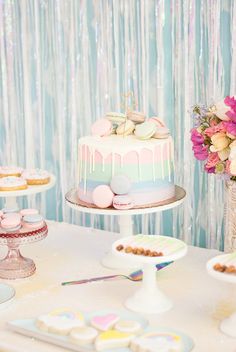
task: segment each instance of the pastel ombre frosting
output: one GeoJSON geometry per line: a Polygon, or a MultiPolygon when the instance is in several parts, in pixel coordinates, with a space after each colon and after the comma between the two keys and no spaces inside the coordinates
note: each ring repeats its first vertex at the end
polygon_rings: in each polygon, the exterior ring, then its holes
{"type": "Polygon", "coordinates": [[[106,137],[94,136],[87,136],[79,139],[79,183],[78,196],[82,201],[93,204],[92,193],[97,186],[102,184],[109,185],[113,176],[120,174],[128,176],[131,182],[131,189],[129,193],[133,200],[135,207],[143,206],[159,202],[173,197],[175,192],[174,179],[173,141],[171,137],[164,139],[159,139],[139,140],[133,135],[125,136],[111,135],[106,137]]]}

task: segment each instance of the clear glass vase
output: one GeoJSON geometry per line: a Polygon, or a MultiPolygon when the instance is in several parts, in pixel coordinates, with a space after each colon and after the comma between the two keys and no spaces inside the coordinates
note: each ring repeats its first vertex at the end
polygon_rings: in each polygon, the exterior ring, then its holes
{"type": "Polygon", "coordinates": [[[225,182],[225,203],[224,224],[224,251],[227,252],[231,252],[236,250],[236,181],[230,180],[225,182]]]}

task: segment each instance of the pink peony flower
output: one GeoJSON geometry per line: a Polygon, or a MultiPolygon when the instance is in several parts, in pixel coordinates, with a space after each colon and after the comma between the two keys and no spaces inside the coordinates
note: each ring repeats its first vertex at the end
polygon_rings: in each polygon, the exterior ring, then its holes
{"type": "Polygon", "coordinates": [[[214,153],[210,153],[208,157],[207,162],[205,165],[205,169],[210,169],[216,166],[216,165],[220,160],[219,156],[217,152],[212,152],[214,153]]]}
{"type": "Polygon", "coordinates": [[[226,114],[230,119],[231,121],[236,122],[236,111],[235,111],[231,108],[226,114]]]}
{"type": "Polygon", "coordinates": [[[236,101],[234,97],[233,95],[233,97],[227,96],[224,100],[225,105],[226,105],[232,108],[236,108],[236,101]]]}
{"type": "Polygon", "coordinates": [[[207,159],[208,155],[208,148],[207,146],[197,145],[195,146],[193,146],[192,150],[193,148],[195,158],[199,160],[203,160],[207,159]]]}
{"type": "Polygon", "coordinates": [[[227,160],[225,164],[225,172],[229,175],[231,175],[230,167],[231,161],[229,160],[227,160]]]}
{"type": "Polygon", "coordinates": [[[221,122],[217,125],[213,126],[206,129],[205,128],[204,134],[211,138],[215,133],[222,132],[226,132],[226,129],[225,122],[221,122]]]}
{"type": "Polygon", "coordinates": [[[206,164],[204,167],[204,170],[208,173],[215,173],[215,167],[210,168],[206,168],[206,164]]]}
{"type": "Polygon", "coordinates": [[[196,129],[192,129],[191,132],[191,141],[192,141],[194,145],[203,144],[204,140],[204,138],[201,133],[199,133],[196,129]]]}
{"type": "Polygon", "coordinates": [[[231,121],[227,122],[224,123],[226,128],[227,133],[228,133],[233,136],[236,136],[236,123],[235,123],[231,121]]]}

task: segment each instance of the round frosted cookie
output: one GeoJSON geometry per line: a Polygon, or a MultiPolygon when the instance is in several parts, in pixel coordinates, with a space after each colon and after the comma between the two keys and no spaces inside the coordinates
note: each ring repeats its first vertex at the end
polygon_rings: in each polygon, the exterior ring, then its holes
{"type": "Polygon", "coordinates": [[[40,169],[28,169],[30,170],[26,170],[22,173],[22,177],[26,180],[28,185],[41,185],[46,184],[50,182],[50,175],[48,172],[48,171],[40,169]]]}
{"type": "Polygon", "coordinates": [[[61,335],[68,335],[72,329],[77,328],[84,326],[84,318],[82,314],[77,312],[77,313],[71,312],[73,311],[61,310],[56,310],[48,314],[39,316],[36,321],[36,326],[41,330],[47,332],[49,332],[61,335]]]}
{"type": "Polygon", "coordinates": [[[14,176],[19,177],[20,177],[23,170],[22,168],[18,167],[1,166],[0,169],[0,177],[14,176]]]}
{"type": "Polygon", "coordinates": [[[173,333],[163,332],[151,332],[144,334],[139,337],[133,339],[130,347],[132,352],[155,352],[160,351],[167,352],[171,351],[172,352],[182,352],[183,350],[183,344],[181,336],[178,335],[173,333]]]}
{"type": "Polygon", "coordinates": [[[115,325],[115,329],[122,332],[131,333],[138,333],[141,329],[141,324],[139,322],[132,320],[119,320],[115,325]]]}
{"type": "Polygon", "coordinates": [[[76,328],[72,329],[70,333],[70,337],[73,342],[83,345],[91,344],[95,339],[98,335],[98,331],[94,328],[93,327],[83,326],[85,327],[76,328]]]}
{"type": "Polygon", "coordinates": [[[25,179],[21,177],[11,176],[7,176],[9,177],[4,177],[0,178],[0,191],[10,191],[23,190],[27,188],[27,183],[25,179]]]}

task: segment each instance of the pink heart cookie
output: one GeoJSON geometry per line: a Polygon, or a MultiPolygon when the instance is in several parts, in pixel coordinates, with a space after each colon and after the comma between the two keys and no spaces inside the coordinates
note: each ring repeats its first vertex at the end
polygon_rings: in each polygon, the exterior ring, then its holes
{"type": "Polygon", "coordinates": [[[91,320],[91,325],[96,328],[102,331],[106,331],[112,327],[117,323],[120,318],[117,314],[112,313],[108,314],[99,316],[94,316],[91,320]]]}

